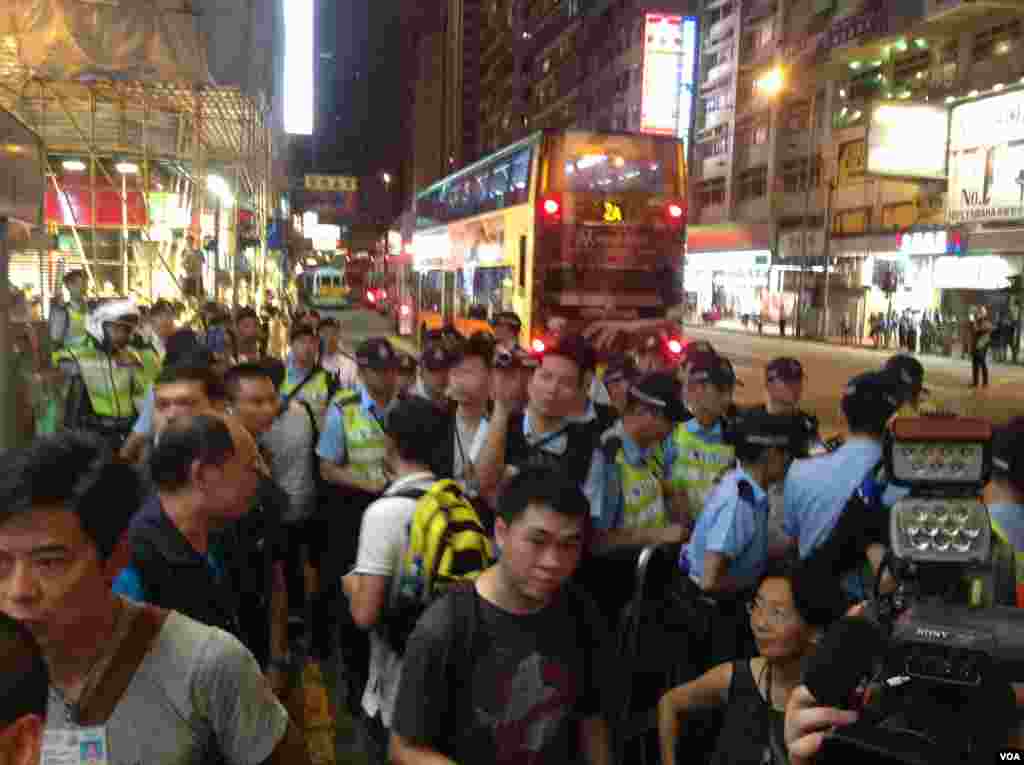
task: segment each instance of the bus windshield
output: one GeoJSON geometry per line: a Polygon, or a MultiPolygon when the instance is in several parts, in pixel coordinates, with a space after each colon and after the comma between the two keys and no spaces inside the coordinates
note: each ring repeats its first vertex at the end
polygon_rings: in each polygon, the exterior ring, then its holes
{"type": "Polygon", "coordinates": [[[634,191],[659,194],[680,195],[679,181],[677,143],[649,136],[633,135],[601,134],[579,131],[567,131],[554,141],[551,165],[551,187],[552,191],[616,193],[634,191]]]}

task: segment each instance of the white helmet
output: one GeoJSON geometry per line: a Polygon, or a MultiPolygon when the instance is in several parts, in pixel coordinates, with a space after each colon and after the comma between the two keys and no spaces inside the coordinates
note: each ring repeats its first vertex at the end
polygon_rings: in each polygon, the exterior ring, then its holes
{"type": "Polygon", "coordinates": [[[128,298],[105,301],[90,312],[87,321],[86,331],[98,342],[103,343],[105,339],[104,324],[132,320],[137,323],[141,315],[135,300],[128,298]]]}

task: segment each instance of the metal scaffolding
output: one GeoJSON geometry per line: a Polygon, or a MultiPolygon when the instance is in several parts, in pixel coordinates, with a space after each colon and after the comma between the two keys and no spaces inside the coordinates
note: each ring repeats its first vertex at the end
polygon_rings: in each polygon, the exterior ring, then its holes
{"type": "MultiPolygon", "coordinates": [[[[251,199],[260,245],[252,278],[252,296],[259,302],[266,286],[267,232],[272,211],[272,142],[268,108],[237,88],[156,81],[97,79],[86,81],[39,78],[19,63],[15,38],[0,38],[0,104],[34,130],[44,143],[46,155],[82,156],[88,160],[88,187],[92,213],[85,225],[72,219],[70,227],[91,280],[93,267],[97,262],[96,188],[120,190],[123,235],[122,264],[127,275],[128,261],[127,191],[123,178],[116,182],[107,167],[107,160],[135,162],[140,166],[141,190],[145,203],[147,222],[150,216],[151,170],[155,163],[171,166],[190,183],[191,232],[199,234],[206,195],[208,170],[212,167],[229,179],[236,199],[227,250],[233,275],[238,235],[238,207],[241,197],[251,199]],[[87,254],[80,232],[90,231],[90,248],[87,254]]],[[[171,276],[180,291],[181,285],[168,260],[168,249],[151,246],[150,251],[171,276]]],[[[67,197],[54,168],[50,168],[50,181],[58,197],[67,197]]],[[[233,302],[238,302],[237,282],[232,287],[233,302]]]]}

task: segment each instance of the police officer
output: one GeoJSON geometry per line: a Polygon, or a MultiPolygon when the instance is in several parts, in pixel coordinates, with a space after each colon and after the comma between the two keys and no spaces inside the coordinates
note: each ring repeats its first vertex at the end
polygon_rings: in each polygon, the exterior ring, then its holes
{"type": "Polygon", "coordinates": [[[724,422],[732,407],[735,388],[738,383],[732,364],[726,359],[713,352],[696,352],[689,357],[686,385],[686,402],[693,417],[675,427],[665,445],[665,463],[669,468],[666,476],[677,512],[686,512],[694,522],[704,506],[704,501],[714,482],[726,468],[731,467],[734,459],[734,448],[724,440],[724,422]]]}
{"type": "Polygon", "coordinates": [[[412,390],[412,395],[425,399],[445,408],[449,406],[448,389],[450,372],[458,357],[457,350],[454,343],[443,341],[436,341],[427,345],[422,352],[419,362],[419,374],[415,385],[412,390]]]}
{"type": "Polygon", "coordinates": [[[910,354],[898,354],[889,358],[884,366],[883,370],[895,376],[905,388],[904,401],[897,413],[898,416],[906,416],[913,417],[921,414],[924,401],[930,392],[924,385],[925,370],[920,361],[910,354]]]}
{"type": "Polygon", "coordinates": [[[1012,552],[1014,561],[1015,601],[1017,606],[1024,608],[1024,418],[1016,418],[1004,427],[997,430],[993,435],[992,452],[992,473],[990,482],[986,488],[986,498],[993,532],[1002,545],[1012,552]]]}
{"type": "Polygon", "coordinates": [[[522,325],[520,318],[514,311],[501,311],[495,313],[491,321],[491,327],[498,346],[508,351],[513,351],[520,347],[519,341],[522,325]]]}
{"type": "Polygon", "coordinates": [[[291,333],[291,353],[284,381],[280,389],[281,396],[285,402],[297,400],[306,402],[315,416],[318,427],[322,429],[328,406],[337,391],[337,379],[319,364],[319,339],[317,333],[309,324],[300,323],[295,325],[291,333]]]}
{"type": "Polygon", "coordinates": [[[740,412],[729,424],[727,438],[735,450],[737,466],[727,472],[708,496],[689,543],[685,545],[680,558],[681,569],[711,609],[711,665],[742,656],[741,637],[746,636],[743,597],[754,591],[769,559],[768,534],[769,488],[784,479],[792,459],[806,455],[808,446],[806,427],[799,416],[791,414],[771,414],[761,411],[740,412]]]}
{"type": "MultiPolygon", "coordinates": [[[[603,403],[609,406],[621,417],[626,408],[628,401],[629,390],[639,377],[639,371],[632,357],[625,354],[618,354],[609,359],[600,379],[594,378],[603,393],[603,401],[596,396],[592,394],[591,398],[596,403],[603,403]]],[[[682,401],[682,387],[680,383],[680,401],[682,401]]]]}
{"type": "Polygon", "coordinates": [[[601,445],[605,459],[606,485],[604,504],[595,525],[602,530],[596,546],[600,550],[618,547],[681,542],[690,525],[672,517],[663,484],[666,467],[662,462],[664,455],[660,447],[675,426],[685,418],[687,412],[680,398],[681,384],[671,374],[654,372],[642,377],[628,388],[621,420],[603,435],[601,445]]]}
{"type": "Polygon", "coordinates": [[[381,424],[385,414],[395,400],[398,390],[399,355],[386,338],[369,338],[357,348],[356,357],[361,383],[357,388],[338,391],[328,408],[325,426],[317,448],[322,474],[326,481],[356,493],[361,501],[354,503],[364,507],[385,489],[387,482],[383,461],[386,443],[381,424]]]}
{"type": "Polygon", "coordinates": [[[71,382],[65,405],[65,426],[95,432],[108,440],[113,448],[119,449],[131,430],[138,411],[138,404],[146,392],[145,372],[141,359],[129,346],[139,320],[139,310],[131,299],[117,299],[101,304],[89,314],[86,339],[77,345],[66,345],[54,354],[54,363],[71,382]]]}
{"type": "Polygon", "coordinates": [[[79,268],[68,272],[64,275],[63,282],[69,293],[69,300],[65,303],[55,303],[51,306],[49,318],[50,339],[55,346],[74,346],[85,342],[87,337],[86,325],[89,309],[85,296],[86,288],[86,273],[79,268]]]}
{"type": "MultiPolygon", "coordinates": [[[[889,373],[877,371],[858,375],[850,380],[841,398],[841,407],[849,428],[849,437],[836,451],[795,462],[785,479],[783,530],[791,547],[797,547],[801,559],[808,558],[827,542],[835,546],[836,539],[830,539],[855,494],[867,509],[881,509],[886,488],[882,475],[883,440],[887,424],[904,401],[905,387],[889,373]]],[[[862,572],[856,571],[846,581],[846,590],[852,597],[863,598],[871,591],[862,572]]],[[[873,545],[867,555],[877,571],[885,550],[873,545]]],[[[824,554],[833,555],[831,549],[824,554]]]]}

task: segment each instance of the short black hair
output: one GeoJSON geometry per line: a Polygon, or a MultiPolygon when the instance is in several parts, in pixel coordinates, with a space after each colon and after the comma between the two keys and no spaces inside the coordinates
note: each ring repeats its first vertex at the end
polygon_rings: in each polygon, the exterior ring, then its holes
{"type": "Polygon", "coordinates": [[[173,492],[188,486],[192,464],[196,462],[205,465],[223,465],[235,452],[235,446],[229,429],[222,419],[205,414],[174,421],[165,429],[150,455],[149,466],[150,477],[159,490],[173,492]]]}
{"type": "Polygon", "coordinates": [[[848,424],[851,433],[858,433],[881,437],[886,431],[888,417],[883,417],[879,412],[859,407],[847,406],[845,401],[840,405],[848,424]]]}
{"type": "Polygon", "coordinates": [[[765,580],[775,578],[784,579],[790,583],[795,609],[806,624],[812,627],[826,628],[844,615],[848,605],[838,578],[833,575],[826,575],[820,568],[806,562],[787,559],[771,560],[759,581],[759,587],[765,580]]]}
{"type": "Polygon", "coordinates": [[[451,420],[448,414],[435,403],[417,396],[411,396],[397,402],[385,417],[383,428],[390,438],[401,459],[407,462],[427,466],[437,475],[442,475],[444,462],[442,452],[438,445],[447,442],[451,429],[451,420]]]}
{"type": "Polygon", "coordinates": [[[498,500],[496,513],[508,524],[512,524],[524,514],[530,505],[542,505],[562,514],[573,517],[588,517],[590,512],[589,502],[578,485],[555,468],[544,466],[525,466],[507,482],[498,500]]]}
{"type": "Polygon", "coordinates": [[[32,714],[45,719],[48,702],[49,676],[47,666],[36,641],[24,626],[6,614],[0,613],[0,729],[7,727],[21,718],[32,714]]]}
{"type": "Polygon", "coordinates": [[[9,453],[4,457],[0,472],[0,524],[17,515],[41,508],[63,508],[75,513],[84,531],[96,546],[101,558],[107,560],[117,546],[133,515],[141,506],[143,495],[141,478],[133,467],[117,460],[108,445],[95,435],[81,431],[68,430],[38,437],[29,447],[9,453]]]}
{"type": "Polygon", "coordinates": [[[192,329],[182,329],[169,336],[165,346],[166,351],[164,365],[173,365],[187,356],[192,354],[198,349],[203,347],[197,334],[192,329]]]}
{"type": "Polygon", "coordinates": [[[211,401],[222,400],[225,396],[224,384],[207,364],[194,363],[190,358],[182,362],[171,366],[164,366],[154,382],[154,386],[178,383],[195,382],[201,384],[205,394],[211,401]]]}
{"type": "Polygon", "coordinates": [[[239,395],[241,380],[252,380],[265,379],[274,384],[274,378],[267,366],[258,362],[246,362],[235,366],[228,370],[225,376],[224,383],[229,398],[234,399],[239,395]]]}
{"type": "Polygon", "coordinates": [[[275,387],[279,389],[285,383],[287,372],[286,367],[283,362],[276,358],[267,356],[259,362],[267,371],[275,387]]]}
{"type": "Polygon", "coordinates": [[[488,368],[492,367],[494,359],[496,344],[492,334],[481,331],[473,334],[467,340],[460,344],[458,353],[460,360],[470,357],[480,358],[488,368]]]}

